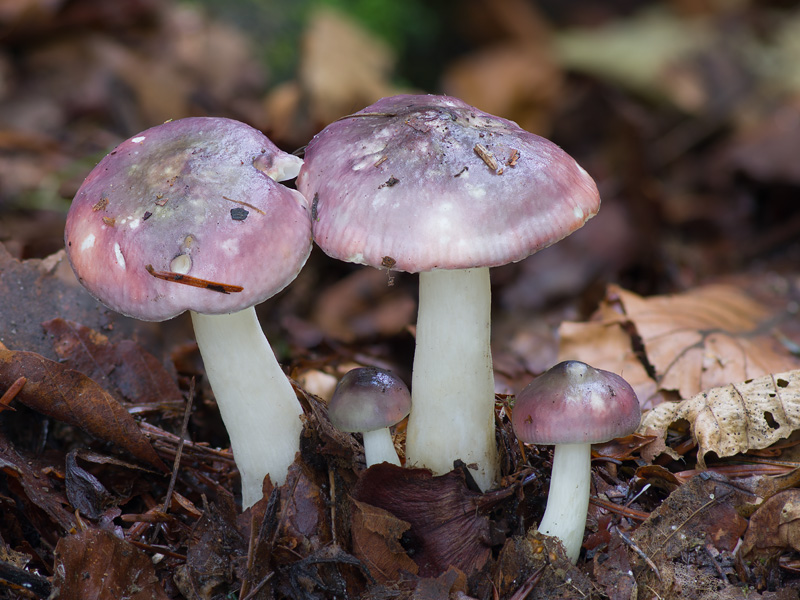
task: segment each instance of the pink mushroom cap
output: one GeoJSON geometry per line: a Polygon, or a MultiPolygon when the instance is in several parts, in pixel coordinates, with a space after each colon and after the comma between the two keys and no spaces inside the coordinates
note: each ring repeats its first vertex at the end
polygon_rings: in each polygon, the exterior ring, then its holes
{"type": "Polygon", "coordinates": [[[521,260],[571,234],[597,212],[601,201],[594,181],[572,158],[554,143],[520,128],[516,123],[481,111],[456,98],[432,95],[400,95],[389,97],[327,126],[310,141],[296,186],[312,204],[312,224],[315,242],[329,255],[340,260],[409,272],[496,266],[521,260]]]}
{"type": "Polygon", "coordinates": [[[516,398],[512,416],[513,429],[520,440],[526,443],[549,445],[566,444],[590,444],[603,442],[633,433],[639,425],[641,416],[639,401],[630,384],[617,374],[608,371],[597,369],[578,361],[566,361],[556,365],[532,381],[516,398]]]}
{"type": "Polygon", "coordinates": [[[170,121],[145,131],[121,143],[92,170],[76,194],[66,220],[65,241],[69,260],[80,281],[96,298],[117,312],[144,320],[161,321],[187,310],[208,314],[232,313],[259,303],[281,290],[297,276],[311,250],[311,232],[309,214],[304,196],[272,179],[295,175],[302,161],[280,150],[258,130],[232,119],[199,117],[170,121]],[[224,287],[196,287],[153,276],[152,272],[181,274],[197,280],[240,287],[241,291],[229,291],[224,287]]]}

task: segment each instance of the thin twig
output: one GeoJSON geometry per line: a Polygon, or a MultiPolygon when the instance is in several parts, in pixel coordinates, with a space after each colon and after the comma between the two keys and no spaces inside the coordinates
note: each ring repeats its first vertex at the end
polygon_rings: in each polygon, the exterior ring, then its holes
{"type": "MultiPolygon", "coordinates": [[[[184,442],[187,436],[188,423],[191,415],[191,409],[193,403],[195,380],[192,376],[190,383],[186,407],[182,424],[180,436],[173,465],[173,469],[170,481],[164,502],[162,511],[166,514],[169,510],[178,474],[184,442]]],[[[158,523],[151,537],[150,544],[154,543],[156,538],[161,530],[161,523],[158,523]]]]}
{"type": "Polygon", "coordinates": [[[532,574],[517,590],[510,598],[509,600],[524,600],[533,590],[539,582],[547,565],[543,565],[536,570],[532,574]]]}
{"type": "Polygon", "coordinates": [[[328,470],[329,472],[330,500],[331,522],[332,544],[337,545],[336,526],[336,508],[335,499],[336,493],[335,480],[335,476],[332,468],[329,466],[328,470]]]}
{"type": "Polygon", "coordinates": [[[590,503],[594,505],[637,521],[644,521],[651,515],[645,512],[636,510],[625,506],[618,505],[612,502],[608,501],[592,496],[590,499],[590,503]]]}
{"type": "Polygon", "coordinates": [[[653,552],[653,556],[655,556],[665,548],[669,540],[676,534],[689,522],[698,514],[702,511],[718,502],[718,498],[714,497],[696,510],[671,532],[660,544],[658,548],[653,552]]]}
{"type": "Polygon", "coordinates": [[[662,581],[659,571],[656,565],[638,545],[630,538],[623,533],[618,527],[614,526],[613,528],[614,532],[618,534],[624,543],[627,545],[643,559],[655,574],[659,581],[662,581]]]}
{"type": "Polygon", "coordinates": [[[246,596],[242,597],[241,600],[252,600],[255,596],[267,582],[271,579],[275,572],[271,570],[254,588],[253,590],[249,592],[246,596]]]}

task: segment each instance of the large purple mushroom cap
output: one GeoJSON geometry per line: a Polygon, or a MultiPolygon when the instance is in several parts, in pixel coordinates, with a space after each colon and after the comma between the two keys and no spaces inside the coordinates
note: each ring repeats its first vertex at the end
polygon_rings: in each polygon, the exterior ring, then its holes
{"type": "Polygon", "coordinates": [[[330,256],[344,261],[409,272],[496,266],[518,261],[574,232],[599,210],[600,199],[594,181],[571,157],[550,141],[521,129],[516,123],[485,113],[453,97],[430,95],[401,95],[387,98],[327,126],[309,144],[296,186],[312,204],[312,224],[315,242],[330,256]]]}
{"type": "Polygon", "coordinates": [[[223,118],[185,118],[153,127],[121,143],[94,168],[78,191],[67,217],[65,240],[69,259],[81,283],[100,301],[120,313],[145,320],[161,321],[189,309],[204,314],[232,313],[261,302],[284,288],[296,277],[311,251],[311,231],[307,203],[301,194],[275,182],[295,176],[302,161],[281,151],[264,134],[243,123],[223,118]],[[174,282],[175,275],[186,276],[201,287],[174,282]]]}
{"type": "Polygon", "coordinates": [[[512,424],[517,437],[525,443],[549,445],[566,444],[590,444],[604,442],[633,433],[639,425],[641,414],[638,398],[629,383],[615,373],[594,368],[580,361],[566,361],[556,365],[532,381],[516,398],[512,416],[512,424]]]}

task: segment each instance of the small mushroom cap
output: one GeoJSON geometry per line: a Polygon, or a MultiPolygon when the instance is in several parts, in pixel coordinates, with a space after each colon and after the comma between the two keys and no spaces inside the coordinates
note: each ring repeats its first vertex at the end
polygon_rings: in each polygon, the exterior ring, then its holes
{"type": "Polygon", "coordinates": [[[328,125],[307,146],[297,186],[311,204],[314,239],[326,254],[344,261],[409,272],[496,266],[518,261],[572,233],[598,211],[600,200],[594,180],[566,153],[550,141],[521,129],[516,123],[485,113],[453,97],[430,95],[401,95],[381,99],[371,106],[328,125]]]}
{"type": "Polygon", "coordinates": [[[65,240],[69,261],[82,284],[99,300],[117,312],[144,320],[162,321],[189,309],[208,315],[239,311],[271,297],[297,277],[311,250],[310,216],[304,196],[272,179],[296,175],[302,160],[279,150],[266,136],[246,124],[224,118],[185,118],[153,127],[121,143],[92,170],[78,191],[67,216],[65,240]],[[149,270],[244,288],[239,292],[226,293],[218,287],[196,287],[154,276],[149,270]]]}
{"type": "Polygon", "coordinates": [[[399,422],[409,414],[411,407],[411,394],[405,383],[391,372],[375,367],[363,367],[351,370],[344,375],[338,384],[328,405],[329,417],[333,425],[342,431],[353,432],[366,432],[389,427],[399,422]]]}
{"type": "Polygon", "coordinates": [[[566,361],[556,365],[535,379],[517,396],[512,415],[512,424],[517,437],[525,443],[542,444],[564,444],[599,443],[630,434],[639,426],[641,415],[639,401],[632,387],[620,376],[611,372],[597,369],[578,361],[566,361]]]}

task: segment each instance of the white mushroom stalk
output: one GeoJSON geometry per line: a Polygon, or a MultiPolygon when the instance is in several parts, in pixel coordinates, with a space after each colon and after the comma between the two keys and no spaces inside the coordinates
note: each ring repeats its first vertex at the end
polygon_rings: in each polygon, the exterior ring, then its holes
{"type": "Polygon", "coordinates": [[[539,525],[539,531],[547,535],[556,537],[561,540],[570,561],[576,563],[580,554],[590,496],[591,466],[591,444],[562,444],[555,445],[550,486],[545,513],[539,525]]]}
{"type": "Polygon", "coordinates": [[[406,445],[407,462],[411,465],[424,466],[439,474],[453,470],[453,458],[459,458],[467,464],[477,466],[469,471],[480,488],[487,491],[496,480],[498,471],[494,421],[494,384],[490,344],[491,291],[488,267],[462,270],[441,270],[420,273],[419,308],[416,333],[417,337],[412,379],[413,408],[409,417],[406,445]]]}
{"type": "Polygon", "coordinates": [[[208,377],[230,440],[233,453],[242,480],[242,504],[246,509],[262,498],[262,483],[268,473],[274,485],[283,484],[289,467],[294,460],[302,427],[300,416],[302,411],[292,387],[277,361],[257,319],[255,309],[251,307],[235,313],[224,315],[205,315],[191,311],[191,315],[196,338],[208,377]]]}
{"type": "Polygon", "coordinates": [[[385,462],[400,466],[401,464],[396,450],[394,444],[392,436],[389,428],[382,428],[377,430],[362,432],[366,466],[368,467],[385,462]]]}

